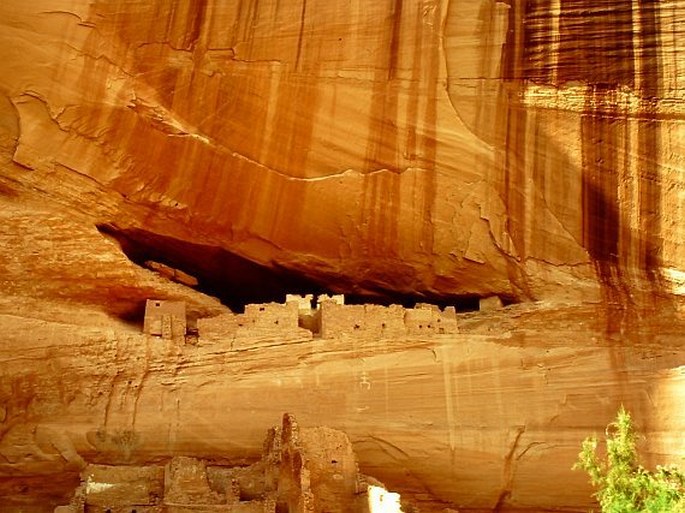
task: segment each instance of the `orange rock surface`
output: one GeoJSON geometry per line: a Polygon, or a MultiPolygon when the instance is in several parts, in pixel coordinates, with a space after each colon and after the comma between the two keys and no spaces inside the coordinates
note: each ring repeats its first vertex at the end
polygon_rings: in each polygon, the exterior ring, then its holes
{"type": "Polygon", "coordinates": [[[261,455],[263,428],[286,411],[293,412],[306,425],[324,424],[345,431],[351,439],[363,473],[377,477],[423,511],[442,511],[446,506],[461,511],[544,511],[556,508],[581,512],[592,506],[587,475],[571,471],[583,438],[602,431],[622,403],[632,412],[644,440],[639,449],[646,465],[681,461],[685,454],[681,433],[685,425],[685,350],[682,343],[685,319],[672,309],[608,312],[599,306],[554,306],[539,304],[458,316],[459,334],[409,334],[401,337],[338,336],[266,341],[264,335],[235,343],[202,338],[194,345],[142,334],[141,330],[117,325],[82,326],[15,315],[0,315],[4,333],[0,350],[0,475],[0,501],[16,507],[34,504],[34,511],[52,511],[46,506],[66,503],[85,464],[143,465],[182,455],[238,464],[252,463],[261,455]]]}
{"type": "Polygon", "coordinates": [[[624,401],[650,439],[645,450],[652,463],[683,457],[683,295],[685,291],[685,9],[684,0],[607,0],[471,0],[364,1],[320,0],[93,0],[0,1],[0,371],[0,506],[29,503],[40,487],[46,504],[59,504],[84,463],[141,463],[180,454],[250,460],[258,453],[261,429],[289,410],[308,425],[326,424],[349,432],[363,468],[430,509],[588,508],[589,493],[584,476],[569,471],[581,438],[606,424],[624,401]],[[185,301],[191,326],[199,318],[230,314],[227,308],[283,299],[285,293],[326,291],[382,302],[431,301],[463,307],[493,295],[520,305],[459,320],[459,334],[385,340],[366,336],[282,341],[231,350],[219,341],[195,348],[155,342],[141,333],[143,307],[148,298],[185,301]]]}
{"type": "MultiPolygon", "coordinates": [[[[210,465],[205,461],[189,457],[174,457],[165,465],[132,466],[128,465],[89,465],[81,472],[81,484],[75,491],[69,504],[57,508],[54,513],[87,513],[103,511],[136,511],[140,508],[147,513],[191,513],[196,511],[218,513],[275,513],[280,510],[307,513],[373,513],[377,501],[397,501],[399,496],[386,490],[377,480],[359,473],[356,457],[346,433],[323,427],[313,427],[301,429],[292,415],[284,414],[282,426],[270,428],[264,443],[264,451],[259,461],[249,466],[210,465]]],[[[393,512],[392,505],[385,505],[384,511],[393,512]]]]}
{"type": "MultiPolygon", "coordinates": [[[[223,250],[259,266],[309,279],[328,289],[366,294],[421,294],[431,297],[497,293],[515,300],[564,296],[591,298],[599,294],[598,286],[672,289],[685,271],[683,197],[683,26],[681,2],[613,1],[601,10],[588,0],[519,2],[425,0],[420,2],[266,1],[183,2],[161,0],[78,2],[41,0],[33,2],[3,1],[0,87],[4,138],[15,166],[5,173],[22,184],[40,182],[57,201],[83,207],[84,194],[95,194],[85,209],[121,230],[139,230],[138,243],[146,245],[145,233],[223,250]]],[[[168,261],[180,261],[192,271],[205,265],[183,246],[163,252],[168,261]]]]}

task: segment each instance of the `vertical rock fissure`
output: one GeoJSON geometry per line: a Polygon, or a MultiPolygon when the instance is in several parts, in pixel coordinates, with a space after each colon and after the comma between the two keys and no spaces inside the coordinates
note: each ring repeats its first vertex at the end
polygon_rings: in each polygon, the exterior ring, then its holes
{"type": "Polygon", "coordinates": [[[505,454],[502,478],[502,490],[494,507],[493,512],[499,513],[505,505],[513,490],[517,462],[516,451],[519,446],[522,437],[526,430],[526,425],[521,426],[517,426],[515,431],[514,438],[509,447],[509,451],[505,454]]]}

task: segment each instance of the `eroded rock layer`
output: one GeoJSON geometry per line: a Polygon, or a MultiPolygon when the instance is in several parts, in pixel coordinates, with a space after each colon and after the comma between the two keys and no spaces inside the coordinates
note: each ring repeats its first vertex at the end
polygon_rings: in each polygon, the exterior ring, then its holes
{"type": "MultiPolygon", "coordinates": [[[[0,8],[2,73],[0,77],[3,139],[14,164],[5,162],[5,187],[44,185],[43,193],[75,209],[86,194],[94,194],[100,206],[88,205],[97,222],[223,251],[269,270],[284,270],[330,290],[379,295],[397,293],[440,297],[499,294],[514,300],[568,296],[630,301],[630,290],[670,293],[681,282],[685,258],[683,218],[683,53],[685,4],[681,1],[614,0],[598,6],[590,0],[365,2],[299,0],[287,3],[237,0],[188,2],[158,0],[83,2],[4,2],[0,8]]],[[[203,266],[196,256],[180,252],[161,264],[190,260],[191,269],[203,266]]]]}
{"type": "MultiPolygon", "coordinates": [[[[609,311],[597,306],[518,306],[496,311],[457,315],[458,333],[440,334],[439,330],[415,329],[401,336],[379,337],[362,324],[357,331],[335,307],[322,321],[332,335],[296,337],[297,321],[288,309],[266,306],[263,313],[257,307],[239,318],[245,323],[265,321],[252,338],[238,333],[226,318],[224,339],[216,336],[218,325],[200,325],[200,338],[192,345],[117,325],[84,326],[13,315],[0,316],[3,333],[0,351],[0,503],[50,512],[49,505],[64,504],[78,482],[78,472],[87,464],[126,465],[150,464],[180,455],[239,464],[253,463],[261,453],[263,427],[288,410],[306,424],[325,424],[348,433],[363,473],[375,476],[424,511],[442,511],[446,507],[463,511],[587,511],[592,505],[587,475],[571,470],[584,437],[602,432],[622,403],[631,412],[644,439],[639,450],[647,466],[680,461],[685,455],[681,432],[685,429],[683,315],[667,304],[653,310],[609,311]]],[[[367,311],[367,322],[390,327],[396,309],[367,311]]]]}
{"type": "MultiPolygon", "coordinates": [[[[250,464],[259,454],[262,427],[287,410],[309,425],[326,424],[349,432],[362,467],[428,510],[588,510],[590,491],[583,475],[569,471],[583,437],[602,429],[624,402],[649,440],[642,449],[650,465],[683,458],[683,321],[679,295],[685,294],[684,0],[511,0],[505,1],[177,0],[5,0],[0,6],[0,418],[0,506],[42,512],[64,502],[84,464],[150,464],[181,454],[250,464]],[[228,309],[252,301],[282,301],[286,292],[344,292],[385,302],[433,301],[458,306],[490,296],[493,304],[544,299],[544,304],[460,317],[457,332],[429,333],[402,325],[391,338],[382,324],[356,335],[357,320],[343,316],[346,327],[299,339],[307,326],[294,326],[287,338],[247,330],[228,309]],[[186,302],[189,328],[198,318],[231,319],[235,326],[218,325],[214,340],[189,345],[141,334],[144,303],[151,298],[186,302]]],[[[366,316],[381,307],[357,307],[366,316]]]]}

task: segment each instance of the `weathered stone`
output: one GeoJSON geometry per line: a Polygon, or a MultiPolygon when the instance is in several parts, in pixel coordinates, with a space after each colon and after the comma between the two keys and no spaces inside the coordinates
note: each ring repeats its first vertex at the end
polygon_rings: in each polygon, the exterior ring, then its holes
{"type": "Polygon", "coordinates": [[[192,287],[196,287],[199,283],[196,278],[187,274],[182,271],[161,263],[152,261],[146,261],[144,264],[147,268],[152,270],[164,277],[170,280],[192,287]]]}
{"type": "Polygon", "coordinates": [[[85,488],[84,494],[87,511],[105,510],[124,505],[147,506],[155,506],[163,495],[163,473],[159,467],[127,466],[123,467],[94,465],[89,465],[82,474],[82,478],[85,488]]]}
{"type": "MultiPolygon", "coordinates": [[[[647,465],[679,461],[685,455],[680,437],[685,425],[683,397],[683,310],[672,304],[626,311],[595,305],[535,305],[512,306],[495,311],[458,314],[459,332],[443,336],[436,333],[384,339],[351,336],[266,343],[261,337],[237,351],[228,344],[168,345],[112,322],[108,327],[87,327],[2,314],[0,402],[6,406],[6,421],[0,425],[0,496],[5,503],[17,504],[18,492],[9,483],[21,483],[24,476],[46,476],[30,489],[43,504],[64,493],[65,481],[55,478],[79,472],[62,454],[114,464],[142,465],[180,454],[251,463],[262,453],[261,428],[286,408],[308,424],[325,424],[348,433],[365,473],[375,475],[425,511],[441,510],[447,502],[457,509],[492,509],[498,502],[513,510],[560,508],[586,510],[593,506],[586,476],[570,470],[585,436],[602,431],[622,403],[631,411],[646,442],[640,448],[647,465]]],[[[234,476],[245,499],[277,486],[265,471],[263,482],[249,473],[234,476]]],[[[273,466],[279,467],[282,434],[271,434],[266,451],[273,466]]]]}
{"type": "Polygon", "coordinates": [[[685,292],[685,97],[685,12],[682,1],[505,0],[387,2],[234,0],[191,2],[172,0],[3,0],[0,4],[0,423],[0,504],[24,508],[31,492],[42,505],[66,504],[85,460],[138,466],[178,455],[208,455],[251,462],[259,455],[261,426],[286,409],[308,424],[325,424],[348,431],[364,467],[420,503],[421,509],[590,509],[590,490],[583,475],[569,471],[583,436],[603,429],[621,402],[631,409],[646,440],[642,450],[649,465],[683,458],[683,296],[685,292]],[[346,293],[398,303],[424,301],[455,305],[497,295],[513,308],[454,316],[460,330],[442,336],[426,328],[427,313],[416,314],[412,336],[358,336],[348,332],[322,339],[313,333],[326,322],[314,315],[301,325],[312,337],[264,331],[261,338],[242,337],[236,348],[219,332],[211,343],[188,346],[141,335],[146,299],[185,301],[190,319],[234,316],[219,301],[143,267],[150,260],[196,278],[200,287],[233,306],[282,300],[288,292],[346,293]]]}
{"type": "Polygon", "coordinates": [[[501,299],[497,296],[491,296],[486,298],[481,298],[479,302],[479,307],[481,311],[486,311],[495,310],[503,307],[503,303],[501,299]]]}
{"type": "Polygon", "coordinates": [[[335,290],[380,295],[497,295],[510,299],[622,299],[621,289],[649,295],[678,288],[685,270],[682,119],[684,115],[683,26],[678,2],[608,2],[600,8],[589,0],[554,2],[437,1],[354,4],[341,0],[326,2],[200,2],[190,7],[163,0],[104,0],[86,3],[45,0],[37,2],[5,1],[0,9],[3,170],[5,196],[24,193],[59,213],[82,212],[79,221],[108,227],[135,258],[159,252],[158,261],[207,282],[224,268],[226,282],[249,295],[249,276],[266,287],[269,277],[289,276],[335,290]],[[244,267],[217,265],[218,254],[244,267]]]}
{"type": "Polygon", "coordinates": [[[83,471],[81,484],[76,490],[69,506],[56,506],[55,513],[193,513],[275,513],[280,510],[295,513],[368,513],[372,497],[378,494],[377,486],[370,487],[358,470],[356,458],[349,439],[343,432],[322,427],[300,429],[293,416],[285,413],[282,428],[271,428],[264,446],[265,452],[260,461],[248,467],[213,466],[209,469],[204,461],[196,458],[176,456],[166,466],[152,465],[144,467],[90,465],[83,471]],[[280,434],[279,442],[275,443],[276,434],[280,434]]]}

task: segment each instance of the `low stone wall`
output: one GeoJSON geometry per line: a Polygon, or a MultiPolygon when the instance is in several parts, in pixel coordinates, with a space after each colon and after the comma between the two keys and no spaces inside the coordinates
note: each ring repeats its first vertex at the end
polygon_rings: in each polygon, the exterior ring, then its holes
{"type": "Polygon", "coordinates": [[[334,338],[343,335],[380,338],[390,338],[411,335],[415,336],[443,334],[452,334],[458,331],[455,308],[449,307],[442,311],[435,305],[422,305],[413,309],[406,309],[398,305],[385,306],[377,305],[342,305],[332,302],[325,302],[320,305],[321,313],[321,338],[334,338]]]}
{"type": "Polygon", "coordinates": [[[455,307],[448,307],[443,310],[434,305],[421,304],[411,310],[398,305],[385,306],[372,304],[358,305],[345,305],[339,297],[320,299],[316,308],[304,308],[310,299],[291,296],[286,304],[273,303],[247,305],[244,314],[229,314],[198,320],[200,342],[230,342],[234,348],[259,345],[264,341],[306,340],[315,336],[327,339],[343,336],[366,338],[392,338],[406,336],[429,336],[443,334],[453,334],[458,332],[455,307]]]}
{"type": "Polygon", "coordinates": [[[233,347],[237,348],[261,339],[276,339],[280,341],[308,339],[313,336],[311,331],[299,327],[299,311],[297,303],[292,302],[284,304],[275,303],[246,305],[245,314],[226,314],[211,318],[198,319],[198,329],[200,342],[222,342],[231,341],[233,347]]]}
{"type": "Polygon", "coordinates": [[[454,307],[446,307],[443,312],[435,305],[422,304],[413,309],[407,309],[404,320],[407,334],[412,335],[441,334],[453,334],[458,332],[456,315],[456,311],[454,307]]]}

